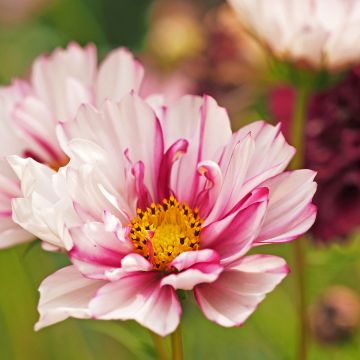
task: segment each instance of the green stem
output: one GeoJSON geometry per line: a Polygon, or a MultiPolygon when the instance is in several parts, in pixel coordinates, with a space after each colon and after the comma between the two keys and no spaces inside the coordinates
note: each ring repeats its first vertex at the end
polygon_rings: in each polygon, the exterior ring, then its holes
{"type": "MultiPolygon", "coordinates": [[[[306,360],[308,351],[308,322],[307,315],[306,292],[306,278],[305,274],[306,264],[306,259],[305,238],[303,237],[294,242],[294,256],[297,296],[298,302],[297,307],[299,327],[299,340],[297,356],[297,360],[306,360]]],[[[298,169],[302,167],[304,162],[304,131],[306,118],[306,114],[309,94],[309,89],[306,84],[298,86],[293,116],[291,144],[296,147],[296,153],[292,161],[291,166],[292,169],[298,169]]]]}
{"type": "Polygon", "coordinates": [[[303,166],[304,158],[304,131],[306,118],[307,108],[309,93],[308,87],[304,85],[300,85],[297,90],[293,115],[292,127],[291,140],[292,144],[296,149],[296,153],[292,161],[291,166],[292,169],[297,169],[303,166]]]}
{"type": "Polygon", "coordinates": [[[172,354],[172,360],[182,360],[184,359],[183,354],[182,333],[181,335],[181,324],[179,324],[176,330],[171,334],[172,354]]]}
{"type": "Polygon", "coordinates": [[[151,337],[153,341],[153,343],[158,355],[158,359],[161,360],[168,360],[168,357],[167,352],[165,346],[165,339],[156,334],[151,331],[149,331],[151,337]]]}

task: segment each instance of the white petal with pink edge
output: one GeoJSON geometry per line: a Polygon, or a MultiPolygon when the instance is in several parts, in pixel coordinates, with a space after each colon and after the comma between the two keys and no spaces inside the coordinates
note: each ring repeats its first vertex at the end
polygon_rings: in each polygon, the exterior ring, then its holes
{"type": "Polygon", "coordinates": [[[310,170],[295,170],[297,171],[285,172],[266,181],[260,185],[269,188],[269,204],[261,231],[256,241],[258,243],[269,243],[284,242],[292,240],[298,237],[307,231],[314,223],[316,216],[316,208],[311,202],[317,186],[313,180],[316,173],[310,170]]]}
{"type": "Polygon", "coordinates": [[[169,286],[160,286],[159,274],[155,272],[132,272],[117,281],[107,284],[99,290],[94,298],[90,303],[90,310],[94,317],[98,319],[111,320],[134,320],[156,333],[162,336],[166,336],[175,330],[179,323],[182,310],[178,299],[174,289],[169,286]]]}
{"type": "Polygon", "coordinates": [[[196,299],[203,313],[209,320],[213,321],[222,326],[229,327],[242,325],[247,318],[252,314],[268,292],[272,291],[276,285],[280,283],[287,274],[289,270],[284,260],[278,257],[267,255],[252,255],[238,260],[225,269],[223,273],[219,276],[218,280],[210,284],[201,284],[194,289],[196,299]]]}
{"type": "Polygon", "coordinates": [[[56,272],[45,279],[40,286],[40,299],[38,307],[40,318],[35,327],[35,331],[42,328],[64,320],[70,317],[81,318],[90,318],[91,314],[89,310],[89,303],[99,288],[105,284],[103,281],[94,280],[86,278],[79,272],[75,266],[68,266],[56,272]]]}
{"type": "Polygon", "coordinates": [[[197,284],[214,282],[223,270],[223,266],[220,263],[220,256],[214,251],[210,249],[203,249],[203,250],[183,252],[174,259],[169,265],[169,269],[175,268],[180,273],[171,273],[163,278],[161,282],[161,286],[168,285],[172,286],[175,289],[192,290],[197,284]]]}

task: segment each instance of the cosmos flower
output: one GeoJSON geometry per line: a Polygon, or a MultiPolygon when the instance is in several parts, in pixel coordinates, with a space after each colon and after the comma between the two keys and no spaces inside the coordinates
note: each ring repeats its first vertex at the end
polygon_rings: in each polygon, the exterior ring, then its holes
{"type": "MultiPolygon", "coordinates": [[[[34,61],[29,81],[17,80],[10,86],[0,88],[0,122],[2,142],[0,146],[0,248],[10,246],[42,236],[42,230],[34,231],[32,235],[26,232],[12,221],[11,202],[12,198],[22,195],[15,175],[4,161],[4,157],[14,154],[35,159],[53,169],[58,169],[67,163],[69,159],[61,148],[56,135],[56,127],[59,122],[66,122],[73,118],[82,103],[90,103],[100,108],[104,100],[110,97],[115,100],[119,100],[125,94],[133,90],[138,91],[143,77],[143,68],[126,49],[117,49],[110,53],[97,69],[96,48],[92,45],[83,48],[72,42],[67,49],[56,49],[50,56],[41,56],[34,61]]],[[[31,199],[36,203],[40,199],[31,199]]],[[[53,240],[59,245],[58,241],[53,240]]]]}
{"type": "MultiPolygon", "coordinates": [[[[60,131],[64,149],[71,160],[63,173],[58,173],[31,159],[9,158],[23,185],[42,179],[47,179],[40,188],[29,187],[27,197],[42,197],[54,204],[55,211],[64,214],[65,229],[73,244],[68,254],[73,264],[50,275],[40,286],[39,321],[35,327],[39,329],[70,317],[125,320],[133,319],[163,337],[175,330],[179,323],[182,311],[176,290],[192,291],[205,317],[225,327],[242,325],[264,298],[288,274],[288,267],[283,259],[270,255],[245,255],[251,248],[265,244],[291,241],[307,231],[315,220],[316,210],[311,201],[316,188],[313,170],[284,171],[295,151],[285,140],[279,129],[260,121],[247,126],[232,134],[227,113],[210,97],[185,96],[170,106],[156,106],[155,110],[135,94],[129,94],[118,103],[107,101],[102,112],[89,105],[83,105],[74,121],[63,123],[60,131]],[[70,197],[71,201],[60,203],[64,197],[70,197]],[[65,209],[70,203],[71,213],[65,209]]],[[[30,210],[19,203],[13,210],[19,219],[30,210]]]]}
{"type": "Polygon", "coordinates": [[[273,1],[261,0],[257,1],[249,0],[228,0],[238,13],[249,32],[259,40],[276,58],[316,69],[323,68],[333,71],[350,66],[360,60],[360,2],[352,0],[347,1],[341,0],[277,0],[273,1]]]}

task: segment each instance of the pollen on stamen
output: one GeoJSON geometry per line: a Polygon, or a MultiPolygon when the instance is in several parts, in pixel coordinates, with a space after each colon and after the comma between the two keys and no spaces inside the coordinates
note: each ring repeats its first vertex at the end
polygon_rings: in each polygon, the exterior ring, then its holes
{"type": "Polygon", "coordinates": [[[137,216],[133,219],[129,225],[130,229],[130,238],[134,245],[136,251],[154,264],[154,269],[161,271],[171,271],[169,265],[173,259],[183,252],[198,250],[200,247],[200,239],[201,227],[203,220],[200,218],[198,209],[192,209],[185,203],[180,203],[173,195],[168,199],[164,199],[161,203],[157,204],[153,203],[146,210],[137,209],[137,216]]]}

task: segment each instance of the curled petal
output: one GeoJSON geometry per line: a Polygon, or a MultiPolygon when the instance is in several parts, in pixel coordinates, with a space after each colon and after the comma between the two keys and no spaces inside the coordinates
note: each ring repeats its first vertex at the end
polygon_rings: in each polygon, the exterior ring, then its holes
{"type": "Polygon", "coordinates": [[[171,174],[172,165],[184,154],[186,153],[189,144],[187,140],[183,139],[180,139],[171,145],[164,155],[160,166],[158,178],[158,199],[168,198],[170,196],[171,192],[170,186],[171,174]]]}

